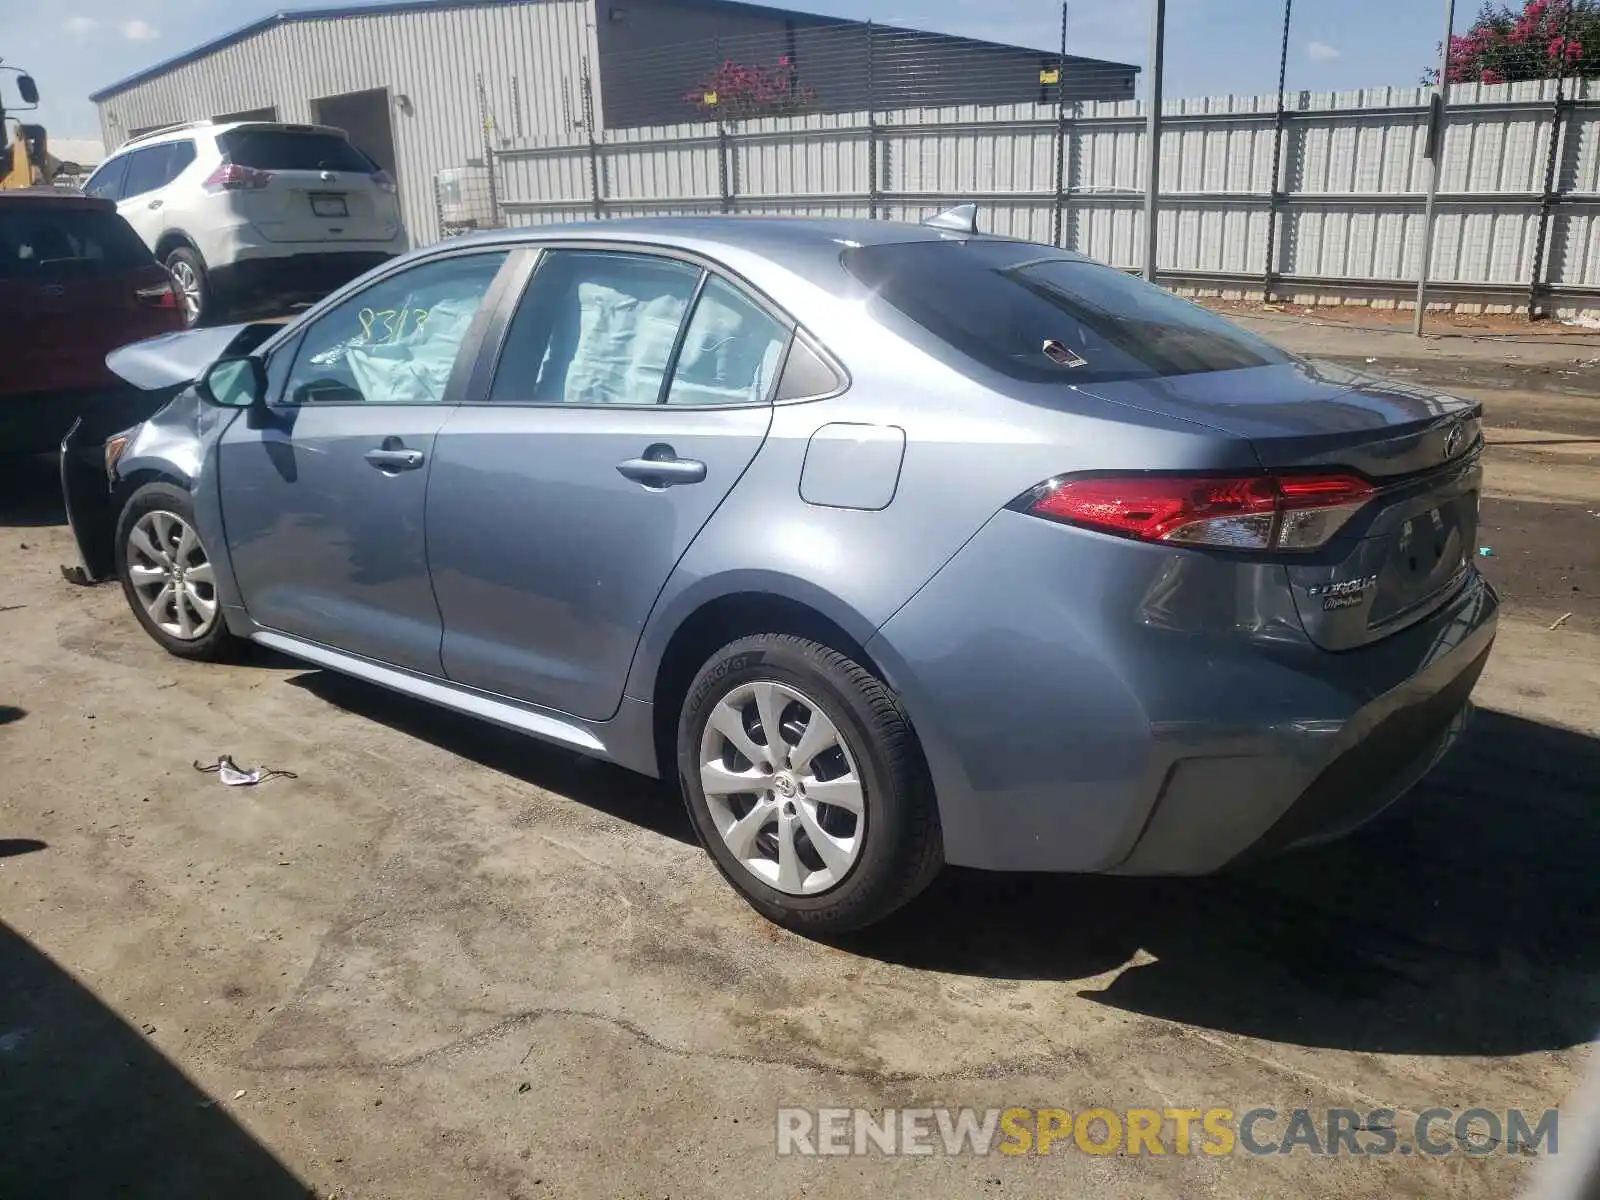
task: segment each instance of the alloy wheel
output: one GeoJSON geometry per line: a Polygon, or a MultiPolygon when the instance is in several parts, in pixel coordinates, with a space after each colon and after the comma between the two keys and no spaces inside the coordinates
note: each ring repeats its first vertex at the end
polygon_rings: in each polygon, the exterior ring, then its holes
{"type": "Polygon", "coordinates": [[[201,299],[201,287],[198,273],[191,263],[179,259],[169,264],[169,273],[182,301],[186,323],[191,326],[196,324],[200,315],[201,299]]]}
{"type": "Polygon", "coordinates": [[[789,895],[815,895],[841,883],[860,857],[866,834],[865,793],[855,758],[838,725],[815,701],[788,685],[774,681],[754,681],[736,685],[713,706],[701,738],[700,778],[707,805],[716,829],[738,862],[761,882],[789,895]]]}
{"type": "Polygon", "coordinates": [[[143,514],[133,526],[127,543],[127,570],[132,589],[153,623],[167,635],[187,641],[195,641],[209,634],[218,617],[214,570],[194,529],[181,517],[168,511],[157,510],[143,514]]]}

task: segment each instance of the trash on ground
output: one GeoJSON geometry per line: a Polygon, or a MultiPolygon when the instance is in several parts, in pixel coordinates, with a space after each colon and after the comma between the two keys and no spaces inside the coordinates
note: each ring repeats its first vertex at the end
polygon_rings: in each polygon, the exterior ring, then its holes
{"type": "Polygon", "coordinates": [[[233,1096],[234,1101],[244,1098],[246,1096],[246,1092],[243,1088],[235,1092],[233,1096]]]}
{"type": "Polygon", "coordinates": [[[240,768],[229,755],[221,755],[214,764],[203,764],[197,760],[193,762],[194,769],[199,772],[217,774],[223,784],[229,786],[250,786],[275,778],[294,779],[298,777],[294,772],[269,768],[264,766],[248,769],[240,768]]]}
{"type": "Polygon", "coordinates": [[[1495,552],[1492,547],[1486,546],[1480,546],[1478,552],[1479,557],[1486,558],[1495,556],[1495,552]]]}
{"type": "Polygon", "coordinates": [[[1568,620],[1573,615],[1572,611],[1564,614],[1560,617],[1548,627],[1550,631],[1556,630],[1568,620]]]}

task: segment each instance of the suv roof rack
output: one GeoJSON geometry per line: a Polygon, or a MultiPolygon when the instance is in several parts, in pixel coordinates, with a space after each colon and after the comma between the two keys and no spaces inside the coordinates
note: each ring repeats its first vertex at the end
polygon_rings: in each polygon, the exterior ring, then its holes
{"type": "Polygon", "coordinates": [[[151,129],[125,139],[117,147],[118,152],[130,146],[164,135],[183,130],[210,126],[215,123],[209,119],[199,119],[166,125],[151,129]]]}

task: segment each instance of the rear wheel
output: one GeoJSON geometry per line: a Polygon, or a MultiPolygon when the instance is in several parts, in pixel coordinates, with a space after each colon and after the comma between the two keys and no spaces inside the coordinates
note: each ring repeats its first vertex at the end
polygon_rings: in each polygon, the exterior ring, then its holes
{"type": "Polygon", "coordinates": [[[240,644],[225,626],[215,580],[215,567],[197,532],[191,498],[186,490],[165,482],[151,482],[134,491],[119,518],[115,549],[117,574],[134,615],[157,642],[175,656],[199,660],[219,660],[230,656],[240,644]]]}
{"type": "Polygon", "coordinates": [[[186,324],[191,327],[217,323],[221,316],[221,305],[215,293],[203,261],[197,251],[181,245],[167,256],[165,263],[185,314],[186,324]]]}
{"type": "Polygon", "coordinates": [[[914,898],[935,875],[943,857],[933,793],[914,733],[894,694],[881,680],[846,655],[802,638],[768,634],[733,642],[708,660],[692,684],[680,718],[677,761],[687,803],[701,840],[726,878],[764,915],[778,924],[815,935],[844,933],[876,922],[914,898]]]}

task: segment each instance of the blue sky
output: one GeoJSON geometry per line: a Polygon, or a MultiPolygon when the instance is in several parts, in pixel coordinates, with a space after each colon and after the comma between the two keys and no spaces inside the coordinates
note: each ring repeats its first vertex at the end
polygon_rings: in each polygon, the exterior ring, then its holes
{"type": "MultiPolygon", "coordinates": [[[[54,0],[50,4],[17,0],[0,5],[0,59],[30,69],[44,94],[39,118],[56,137],[98,136],[98,128],[89,92],[280,8],[314,7],[314,0],[54,0]]],[[[1316,90],[1414,84],[1436,56],[1445,7],[1434,0],[1297,0],[1289,69],[1289,88],[1316,90]]],[[[1271,91],[1275,83],[1283,0],[1169,0],[1167,67],[1168,97],[1271,91]]],[[[1059,7],[1046,0],[793,0],[790,7],[1048,48],[1058,44],[1059,7]]],[[[1069,51],[1142,64],[1147,56],[1148,10],[1145,0],[1071,0],[1069,51]]],[[[1472,3],[1458,3],[1458,30],[1466,23],[1472,3]]],[[[14,84],[4,79],[5,99],[15,103],[14,84]]]]}

